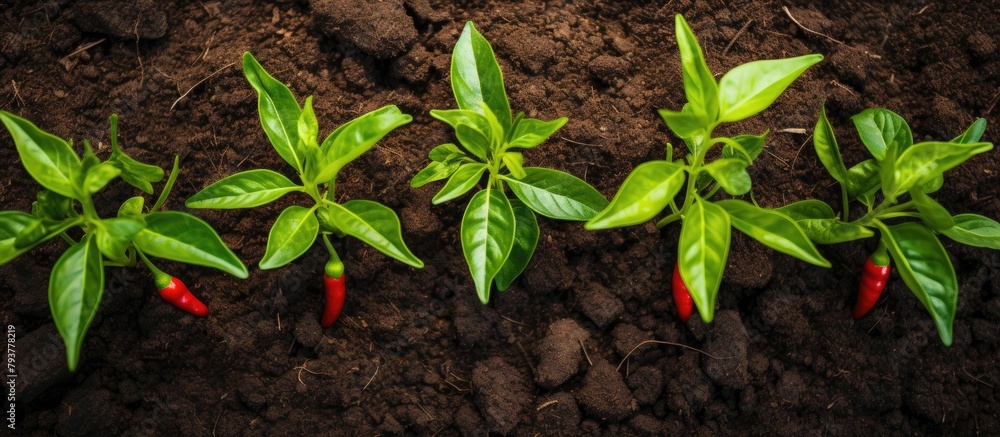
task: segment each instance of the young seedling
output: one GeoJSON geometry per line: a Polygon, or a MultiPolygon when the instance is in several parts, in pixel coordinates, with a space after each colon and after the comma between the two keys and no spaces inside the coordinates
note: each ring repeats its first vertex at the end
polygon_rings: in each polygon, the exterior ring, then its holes
{"type": "Polygon", "coordinates": [[[422,268],[423,264],[407,247],[402,238],[400,221],[393,210],[377,202],[365,200],[351,200],[339,204],[335,199],[335,181],[340,170],[372,147],[383,137],[396,128],[410,122],[412,117],[402,113],[395,105],[389,105],[363,115],[342,125],[327,136],[322,143],[318,142],[318,122],[313,109],[311,96],[306,98],[304,107],[300,107],[290,89],[269,75],[248,51],[243,56],[244,74],[259,96],[258,106],[262,127],[277,153],[298,173],[301,184],[296,184],[281,174],[270,170],[260,169],[238,173],[213,183],[187,200],[186,205],[191,208],[235,209],[262,206],[292,192],[306,193],[313,201],[310,207],[294,205],[284,209],[271,228],[265,253],[259,264],[261,269],[279,268],[295,260],[307,251],[320,236],[330,255],[324,270],[326,302],[321,324],[325,327],[332,325],[339,316],[345,297],[345,268],[330,240],[330,235],[341,237],[351,235],[379,251],[410,266],[422,268]]]}
{"type": "Polygon", "coordinates": [[[159,211],[167,199],[178,174],[179,161],[176,157],[170,176],[154,205],[144,212],[144,197],[138,196],[125,200],[115,218],[100,218],[92,196],[117,177],[149,194],[153,193],[152,184],[164,179],[164,170],[138,162],[127,156],[118,146],[116,114],[110,117],[112,154],[103,163],[95,154],[89,142],[85,140],[82,160],[73,150],[70,142],[43,131],[27,120],[0,110],[0,119],[12,136],[22,163],[28,172],[44,189],[38,193],[30,214],[18,211],[0,211],[0,266],[53,237],[59,236],[70,245],[57,261],[51,272],[48,292],[50,308],[57,328],[65,343],[68,366],[72,372],[77,366],[82,342],[98,308],[104,292],[104,266],[134,267],[140,258],[151,271],[162,298],[181,309],[200,317],[207,315],[207,309],[179,280],[154,267],[149,256],[195,265],[212,267],[241,278],[247,278],[247,270],[209,225],[195,217],[181,212],[159,211]],[[75,227],[83,231],[82,237],[78,237],[75,227]]]}
{"type": "Polygon", "coordinates": [[[874,236],[877,229],[881,237],[878,247],[865,264],[853,317],[859,320],[875,305],[888,278],[892,260],[906,285],[930,313],[943,343],[950,346],[958,294],[958,285],[955,270],[936,233],[941,233],[957,242],[973,246],[1000,249],[1000,224],[989,218],[974,214],[953,215],[928,195],[940,189],[944,181],[943,173],[976,155],[992,149],[993,144],[979,141],[986,127],[986,119],[978,119],[963,134],[948,142],[931,141],[914,144],[910,128],[902,117],[886,109],[870,108],[852,118],[861,140],[873,157],[848,169],[844,163],[825,110],[822,106],[814,133],[814,145],[821,162],[842,189],[843,214],[838,217],[830,206],[819,200],[806,200],[786,206],[782,210],[795,219],[812,241],[821,244],[835,244],[874,236]],[[849,203],[856,199],[867,207],[866,214],[851,222],[849,203]]]}
{"type": "Polygon", "coordinates": [[[692,299],[705,323],[713,320],[716,299],[729,251],[732,226],[773,249],[819,266],[830,267],[830,263],[820,255],[801,228],[786,214],[737,199],[710,201],[720,188],[734,197],[751,191],[751,180],[746,169],[761,152],[767,132],[759,136],[741,135],[731,138],[712,136],[713,129],[722,123],[742,120],[766,109],[807,68],[823,59],[821,55],[808,55],[786,59],[757,61],[737,66],[724,75],[718,83],[707,65],[695,36],[681,15],[676,15],[675,20],[686,97],[688,101],[679,112],[661,109],[659,113],[673,133],[684,141],[689,153],[684,159],[674,160],[672,145],[666,144],[666,159],[642,163],[628,176],[608,207],[586,224],[587,229],[602,229],[642,224],[669,207],[670,213],[656,224],[661,227],[676,221],[682,221],[677,263],[674,269],[674,296],[680,317],[684,322],[690,314],[692,299]],[[723,145],[721,157],[711,162],[706,161],[707,154],[715,145],[723,145]],[[676,203],[675,197],[686,184],[686,190],[681,204],[676,203]]]}
{"type": "Polygon", "coordinates": [[[463,251],[479,298],[485,304],[489,302],[493,282],[502,292],[523,272],[533,254],[539,237],[536,214],[555,219],[582,221],[589,219],[608,204],[606,199],[584,181],[561,171],[539,167],[524,167],[522,151],[538,146],[567,122],[565,117],[549,121],[525,118],[523,113],[512,116],[501,72],[490,44],[469,21],[455,46],[451,66],[451,84],[459,109],[429,111],[431,116],[452,126],[461,147],[451,144],[439,145],[429,152],[430,164],[413,177],[410,185],[416,188],[438,180],[448,179],[443,188],[433,197],[432,202],[438,204],[460,197],[477,186],[484,174],[488,174],[487,185],[472,196],[462,220],[460,233],[463,251]],[[509,196],[504,187],[509,187],[514,197],[509,196]]]}

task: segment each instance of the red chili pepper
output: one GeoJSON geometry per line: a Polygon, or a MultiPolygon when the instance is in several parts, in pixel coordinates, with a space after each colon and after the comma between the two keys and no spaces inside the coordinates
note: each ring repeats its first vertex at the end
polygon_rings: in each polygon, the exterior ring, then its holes
{"type": "Polygon", "coordinates": [[[853,310],[852,317],[856,320],[861,318],[869,312],[876,304],[886,284],[891,271],[890,262],[889,258],[885,252],[885,247],[880,245],[880,248],[872,256],[868,258],[864,266],[858,291],[857,300],[853,310]]]}
{"type": "Polygon", "coordinates": [[[672,292],[674,300],[680,320],[685,323],[688,321],[692,313],[694,305],[692,298],[688,289],[681,277],[679,269],[679,264],[675,264],[675,268],[673,273],[672,288],[672,292]]]}
{"type": "Polygon", "coordinates": [[[321,322],[322,327],[328,327],[334,324],[339,317],[345,301],[346,295],[346,277],[343,264],[338,260],[331,259],[326,266],[324,274],[325,294],[325,304],[321,322]]]}
{"type": "Polygon", "coordinates": [[[204,317],[208,315],[208,310],[207,306],[191,293],[185,284],[177,278],[164,274],[162,276],[157,274],[155,280],[161,297],[174,306],[195,316],[204,317]]]}

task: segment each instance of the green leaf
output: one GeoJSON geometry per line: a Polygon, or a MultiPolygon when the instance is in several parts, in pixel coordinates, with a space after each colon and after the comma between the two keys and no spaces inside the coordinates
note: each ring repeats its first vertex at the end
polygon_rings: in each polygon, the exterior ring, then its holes
{"type": "Polygon", "coordinates": [[[76,370],[84,337],[97,311],[104,292],[104,275],[102,258],[93,235],[86,235],[81,242],[72,246],[62,254],[51,271],[48,294],[53,320],[66,346],[67,363],[70,371],[76,370]]]}
{"type": "Polygon", "coordinates": [[[746,168],[748,163],[745,159],[733,158],[730,159],[722,158],[702,167],[702,169],[713,177],[725,191],[731,195],[743,195],[750,191],[751,187],[751,180],[746,168]]]}
{"type": "Polygon", "coordinates": [[[126,200],[120,207],[117,215],[118,217],[127,218],[141,216],[143,212],[144,198],[140,196],[136,196],[126,200]]]}
{"type": "Polygon", "coordinates": [[[871,237],[875,234],[869,229],[852,223],[844,222],[836,218],[827,218],[823,219],[804,219],[795,221],[813,243],[820,244],[836,244],[871,237]]]}
{"type": "Polygon", "coordinates": [[[911,130],[905,120],[894,112],[880,108],[870,108],[852,117],[852,119],[863,142],[875,158],[880,161],[884,160],[890,148],[895,148],[897,155],[907,149],[913,143],[911,130]]]}
{"type": "Polygon", "coordinates": [[[414,176],[410,183],[411,187],[418,188],[430,183],[447,178],[454,174],[462,164],[456,161],[447,163],[441,162],[432,162],[414,176]]]}
{"type": "Polygon", "coordinates": [[[472,125],[462,122],[456,128],[456,136],[459,141],[464,147],[482,160],[486,160],[486,151],[492,149],[493,142],[490,137],[478,128],[472,125]]]}
{"type": "Polygon", "coordinates": [[[969,144],[979,142],[983,134],[984,134],[987,123],[985,118],[977,118],[963,134],[951,140],[952,143],[969,144]]]}
{"type": "Polygon", "coordinates": [[[47,236],[51,234],[47,231],[43,220],[35,217],[31,222],[26,225],[15,238],[13,247],[19,250],[24,249],[28,249],[35,246],[41,242],[47,236]]]}
{"type": "Polygon", "coordinates": [[[691,205],[683,220],[679,243],[678,262],[682,280],[686,284],[704,322],[709,323],[713,320],[716,298],[728,256],[731,236],[730,225],[730,217],[722,207],[703,200],[695,195],[695,201],[691,205]]]}
{"type": "Polygon", "coordinates": [[[763,60],[751,62],[735,67],[724,75],[719,84],[720,111],[719,122],[732,122],[744,119],[762,111],[771,105],[792,82],[796,79],[809,67],[823,60],[823,55],[812,54],[792,58],[772,60],[763,60]]]}
{"type": "Polygon", "coordinates": [[[429,159],[435,162],[444,163],[459,159],[466,156],[465,152],[460,149],[456,144],[447,143],[437,146],[429,152],[429,159]]]}
{"type": "Polygon", "coordinates": [[[504,85],[502,73],[489,43],[475,28],[471,21],[466,24],[462,34],[454,47],[451,65],[451,84],[458,106],[462,109],[481,112],[480,102],[484,103],[494,114],[505,131],[511,127],[512,116],[504,85]]]}
{"type": "Polygon", "coordinates": [[[733,227],[769,247],[773,249],[815,265],[828,268],[832,265],[818,251],[805,233],[792,218],[778,211],[761,208],[745,201],[732,199],[716,202],[717,205],[723,207],[731,218],[733,227]]]}
{"type": "Polygon", "coordinates": [[[133,237],[142,230],[145,225],[142,220],[130,218],[115,218],[102,220],[94,231],[97,246],[101,253],[111,260],[121,260],[125,258],[125,251],[131,243],[133,237]]]}
{"type": "Polygon", "coordinates": [[[341,204],[330,204],[331,215],[337,227],[347,234],[355,237],[390,257],[416,268],[421,268],[425,265],[408,248],[403,241],[400,222],[398,217],[393,210],[379,203],[365,200],[352,200],[341,204]]]}
{"type": "Polygon", "coordinates": [[[432,109],[429,114],[434,118],[449,124],[456,130],[456,137],[458,137],[459,126],[466,125],[462,134],[465,138],[459,137],[462,146],[481,161],[486,161],[487,150],[492,143],[491,137],[503,133],[494,133],[490,123],[486,116],[475,111],[462,109],[440,110],[432,109]]]}
{"type": "Polygon", "coordinates": [[[947,346],[952,344],[952,328],[955,316],[958,297],[958,284],[953,266],[944,248],[931,230],[921,224],[910,222],[887,227],[879,224],[883,234],[883,238],[896,265],[897,270],[910,290],[920,301],[932,316],[942,341],[947,346]]]}
{"type": "Polygon", "coordinates": [[[460,234],[464,256],[470,269],[478,296],[483,304],[489,303],[492,281],[506,262],[514,245],[516,224],[513,209],[508,199],[499,189],[481,190],[472,197],[463,216],[460,234]]]}
{"type": "Polygon", "coordinates": [[[955,222],[950,213],[941,205],[918,188],[910,189],[911,197],[925,225],[934,230],[941,232],[955,225],[955,222]]]}
{"type": "Polygon", "coordinates": [[[774,210],[797,220],[808,219],[820,219],[835,218],[836,214],[830,206],[823,201],[812,199],[807,199],[783,206],[774,210]]]}
{"type": "Polygon", "coordinates": [[[279,155],[299,172],[303,171],[303,158],[298,148],[299,139],[298,132],[298,121],[302,111],[288,87],[267,73],[250,52],[245,52],[243,56],[243,70],[247,79],[258,94],[258,107],[261,124],[268,138],[279,155]]]}
{"type": "Polygon", "coordinates": [[[23,165],[30,175],[41,185],[47,189],[67,197],[76,199],[81,197],[75,181],[81,170],[81,161],[65,140],[43,131],[29,121],[4,111],[0,111],[0,119],[6,127],[12,136],[23,165]]]}
{"type": "Polygon", "coordinates": [[[536,167],[524,167],[525,176],[519,179],[515,179],[504,176],[514,194],[530,208],[539,214],[550,218],[562,220],[584,221],[592,218],[609,205],[607,200],[597,191],[584,181],[567,173],[552,169],[536,167]]]}
{"type": "Polygon", "coordinates": [[[649,161],[638,166],[630,173],[609,205],[584,225],[587,230],[604,229],[634,225],[649,221],[666,207],[683,186],[685,175],[682,165],[666,161],[649,161]]]}
{"type": "Polygon", "coordinates": [[[342,125],[325,139],[321,147],[330,164],[317,179],[321,181],[325,181],[333,179],[339,170],[375,145],[382,138],[395,129],[412,121],[412,116],[403,113],[394,105],[388,105],[356,118],[342,125]]]}
{"type": "Polygon", "coordinates": [[[700,46],[696,37],[683,17],[678,13],[675,18],[676,37],[680,54],[685,92],[687,99],[693,110],[693,114],[702,120],[700,124],[704,126],[717,120],[719,112],[719,87],[705,60],[700,46]]]}
{"type": "Polygon", "coordinates": [[[540,144],[565,125],[568,120],[565,116],[548,122],[540,120],[528,118],[521,119],[514,128],[508,147],[517,148],[531,148],[540,144]]]}
{"type": "Polygon", "coordinates": [[[0,265],[5,264],[34,247],[45,242],[72,227],[80,223],[80,219],[70,219],[59,222],[52,222],[48,220],[43,220],[29,214],[18,211],[1,211],[0,216],[0,265]],[[22,238],[21,245],[18,240],[26,231],[36,233],[26,239],[22,238]],[[35,229],[32,232],[29,228],[35,229]]]}
{"type": "Polygon", "coordinates": [[[510,199],[516,223],[514,241],[510,255],[497,274],[495,280],[499,291],[505,291],[524,270],[532,257],[540,234],[535,213],[518,199],[510,199]]]}
{"type": "Polygon", "coordinates": [[[152,256],[188,264],[215,268],[241,279],[248,278],[248,273],[245,266],[225,245],[212,227],[200,219],[189,214],[173,211],[151,213],[145,216],[146,227],[133,238],[134,245],[143,252],[152,256]]]}
{"type": "Polygon", "coordinates": [[[70,199],[57,193],[47,190],[40,190],[36,196],[36,200],[32,204],[32,214],[37,217],[45,219],[58,220],[62,220],[68,216],[71,205],[70,199]]]}
{"type": "Polygon", "coordinates": [[[833,178],[842,184],[846,184],[849,179],[848,172],[844,163],[836,140],[834,131],[828,120],[825,109],[825,105],[821,105],[821,110],[819,118],[814,128],[813,141],[816,152],[821,162],[833,178]]]}
{"type": "Polygon", "coordinates": [[[297,122],[297,133],[302,145],[306,147],[318,147],[318,122],[315,113],[313,109],[312,96],[307,97],[297,122]]]}
{"type": "Polygon", "coordinates": [[[270,230],[265,254],[259,264],[260,268],[264,270],[281,267],[295,260],[307,251],[315,241],[319,230],[318,220],[312,210],[294,204],[282,211],[270,230]]]}
{"type": "Polygon", "coordinates": [[[956,242],[972,246],[1000,250],[1000,223],[986,217],[975,214],[961,214],[953,217],[954,222],[954,226],[941,232],[956,242]]]}
{"type": "MultiPolygon", "coordinates": [[[[683,139],[690,138],[704,131],[707,127],[707,123],[703,116],[694,113],[686,110],[691,107],[690,104],[686,104],[681,112],[676,112],[665,109],[659,109],[658,113],[667,125],[676,136],[683,139]]],[[[692,149],[692,153],[696,152],[692,149]]]]}
{"type": "Polygon", "coordinates": [[[121,174],[121,170],[112,164],[107,162],[88,168],[83,184],[83,188],[87,193],[92,194],[97,192],[113,179],[121,174]]]}
{"type": "Polygon", "coordinates": [[[152,212],[159,210],[166,202],[179,175],[179,156],[175,155],[170,175],[163,187],[160,194],[150,210],[152,212]]]}
{"type": "Polygon", "coordinates": [[[863,194],[879,186],[881,182],[880,171],[880,167],[878,163],[875,159],[868,159],[850,168],[847,172],[846,185],[849,199],[855,199],[859,197],[863,194]]]}
{"type": "Polygon", "coordinates": [[[142,163],[133,159],[122,151],[118,145],[118,119],[117,114],[112,114],[109,119],[110,123],[112,152],[108,160],[108,162],[120,169],[121,173],[120,177],[129,184],[149,194],[153,193],[152,183],[160,182],[164,176],[164,171],[159,167],[142,163]]]}
{"type": "Polygon", "coordinates": [[[888,188],[883,182],[883,190],[889,197],[893,198],[907,191],[912,187],[921,185],[931,181],[937,176],[959,165],[971,157],[992,149],[994,145],[984,142],[965,144],[960,144],[944,142],[923,142],[912,146],[902,153],[896,160],[893,173],[893,184],[888,188]]]}
{"type": "MultiPolygon", "coordinates": [[[[749,135],[739,135],[731,139],[739,144],[747,154],[754,160],[759,156],[763,149],[765,137],[770,133],[769,129],[759,136],[749,135]]],[[[732,145],[725,145],[722,154],[723,158],[736,158],[746,160],[746,156],[738,151],[732,145]]],[[[746,164],[748,165],[752,164],[752,160],[746,164]]]]}
{"type": "Polygon", "coordinates": [[[504,164],[514,178],[520,179],[525,177],[526,173],[523,167],[523,154],[516,152],[505,152],[503,155],[502,160],[504,164]]]}
{"type": "Polygon", "coordinates": [[[216,209],[249,208],[266,204],[278,199],[288,193],[302,189],[280,173],[268,170],[258,169],[235,174],[218,181],[200,191],[187,200],[184,205],[190,208],[212,208],[216,209]]]}
{"type": "Polygon", "coordinates": [[[470,163],[462,165],[456,170],[445,185],[432,199],[432,203],[437,205],[458,197],[464,194],[476,186],[487,168],[486,164],[478,163],[470,163]]]}

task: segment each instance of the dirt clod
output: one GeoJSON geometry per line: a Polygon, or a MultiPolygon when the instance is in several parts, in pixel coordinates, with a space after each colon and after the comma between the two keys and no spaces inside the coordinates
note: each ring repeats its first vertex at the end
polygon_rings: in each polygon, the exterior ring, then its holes
{"type": "Polygon", "coordinates": [[[349,42],[371,56],[381,59],[392,58],[402,53],[410,47],[418,36],[413,20],[406,12],[402,1],[398,0],[379,1],[375,0],[364,0],[351,2],[331,0],[311,0],[310,7],[320,20],[322,31],[339,39],[349,42]]]}
{"type": "Polygon", "coordinates": [[[749,380],[747,353],[749,342],[749,336],[737,312],[727,310],[718,312],[704,351],[718,358],[702,357],[702,367],[706,374],[716,383],[723,386],[738,389],[742,389],[748,384],[749,380]]]}
{"type": "Polygon", "coordinates": [[[583,387],[575,394],[578,401],[589,414],[601,419],[615,422],[621,421],[637,409],[637,402],[632,396],[620,373],[616,371],[614,367],[601,357],[592,357],[593,365],[588,371],[583,381],[583,387]]]}
{"type": "Polygon", "coordinates": [[[589,333],[575,321],[571,319],[561,319],[551,324],[548,329],[548,334],[535,349],[538,361],[535,371],[535,382],[544,388],[556,388],[578,373],[583,357],[581,346],[589,337],[589,333]]]}
{"type": "Polygon", "coordinates": [[[509,434],[521,421],[525,409],[534,402],[534,397],[529,388],[529,382],[518,369],[508,364],[498,357],[494,357],[477,363],[473,371],[472,382],[475,392],[476,403],[483,415],[490,430],[505,435],[509,434]]]}

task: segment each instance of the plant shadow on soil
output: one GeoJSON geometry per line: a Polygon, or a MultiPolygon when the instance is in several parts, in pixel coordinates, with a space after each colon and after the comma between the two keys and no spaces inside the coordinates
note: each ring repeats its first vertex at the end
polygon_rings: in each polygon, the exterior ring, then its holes
{"type": "MultiPolygon", "coordinates": [[[[584,232],[579,224],[540,220],[542,239],[524,275],[487,307],[479,304],[461,254],[457,227],[463,203],[431,206],[434,188],[410,189],[408,183],[434,145],[453,141],[448,127],[429,118],[428,109],[454,106],[447,80],[451,49],[465,21],[471,19],[496,48],[513,107],[539,119],[569,116],[571,121],[547,144],[526,153],[526,161],[575,173],[610,197],[634,165],[660,156],[671,136],[654,109],[680,107],[684,101],[671,17],[682,12],[703,42],[710,67],[717,73],[749,60],[815,53],[826,55],[762,115],[725,129],[733,134],[772,131],[752,171],[756,201],[771,208],[812,196],[838,205],[840,192],[816,159],[808,135],[791,129],[811,130],[823,100],[850,165],[865,157],[848,117],[872,105],[893,109],[909,121],[917,138],[950,139],[981,115],[989,120],[985,141],[997,141],[1000,35],[992,30],[1000,15],[988,2],[793,2],[788,13],[817,34],[802,31],[776,1],[510,2],[399,0],[156,3],[144,0],[133,3],[15,1],[0,8],[0,106],[66,138],[99,140],[98,154],[108,154],[107,116],[119,112],[124,149],[140,160],[168,167],[174,154],[181,155],[182,173],[168,207],[183,210],[183,200],[218,178],[254,167],[288,172],[259,127],[254,94],[239,70],[238,57],[247,49],[301,98],[312,94],[323,130],[391,102],[416,118],[341,172],[341,196],[379,200],[399,211],[409,245],[428,267],[413,271],[352,240],[338,243],[351,277],[342,321],[321,330],[323,249],[318,245],[289,267],[265,273],[254,266],[264,253],[268,228],[282,208],[302,199],[290,196],[260,210],[198,212],[252,269],[245,282],[210,270],[163,263],[211,307],[210,317],[194,319],[159,300],[146,270],[108,269],[108,286],[75,375],[67,374],[46,301],[48,273],[63,242],[51,242],[0,268],[2,321],[18,328],[22,371],[40,375],[22,385],[18,427],[40,434],[96,435],[486,434],[728,434],[803,435],[1000,434],[1000,256],[946,241],[961,287],[953,347],[941,346],[929,317],[896,275],[871,315],[855,323],[849,314],[862,264],[876,240],[820,249],[835,266],[829,271],[790,259],[735,233],[714,324],[678,323],[668,292],[678,232],[647,225],[612,231],[584,232]],[[635,346],[650,339],[691,345],[711,354],[660,344],[635,346]]],[[[952,171],[937,198],[953,213],[973,212],[1000,218],[1000,152],[991,151],[952,171]]],[[[20,165],[9,136],[0,134],[0,160],[11,172],[0,187],[2,209],[29,210],[37,188],[20,165]]],[[[106,215],[133,192],[120,182],[106,192],[106,215]]]]}

